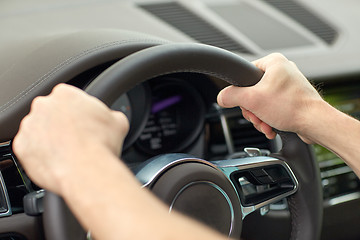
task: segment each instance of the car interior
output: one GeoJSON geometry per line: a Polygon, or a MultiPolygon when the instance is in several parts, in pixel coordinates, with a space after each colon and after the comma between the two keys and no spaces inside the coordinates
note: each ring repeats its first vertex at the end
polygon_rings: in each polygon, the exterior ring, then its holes
{"type": "Polygon", "coordinates": [[[321,146],[304,144],[295,134],[282,132],[273,140],[269,140],[242,117],[241,108],[221,108],[216,102],[217,92],[229,85],[247,87],[256,84],[264,74],[250,62],[274,52],[281,53],[294,62],[330,104],[356,118],[360,117],[360,47],[359,14],[360,2],[352,0],[100,0],[27,1],[16,0],[0,2],[0,240],[92,239],[88,232],[80,226],[60,198],[36,186],[26,174],[12,150],[12,143],[22,118],[29,112],[34,97],[47,95],[58,83],[66,83],[77,87],[98,98],[111,108],[125,113],[130,123],[130,130],[125,141],[121,158],[134,173],[140,182],[168,205],[170,212],[174,209],[195,218],[232,238],[254,240],[266,239],[351,240],[360,239],[360,181],[354,172],[338,157],[321,146]]]}

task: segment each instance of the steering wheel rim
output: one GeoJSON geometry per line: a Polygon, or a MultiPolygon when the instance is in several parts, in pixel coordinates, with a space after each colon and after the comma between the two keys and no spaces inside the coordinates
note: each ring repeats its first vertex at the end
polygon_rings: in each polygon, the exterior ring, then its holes
{"type": "MultiPolygon", "coordinates": [[[[258,69],[253,65],[235,54],[218,48],[199,44],[166,44],[145,49],[128,56],[113,65],[101,74],[87,87],[86,92],[98,98],[110,107],[120,94],[124,93],[140,82],[159,76],[172,73],[183,72],[201,73],[206,75],[224,80],[234,85],[244,87],[254,85],[261,79],[263,72],[258,69]]],[[[322,189],[320,184],[320,180],[318,166],[311,152],[310,148],[299,139],[296,134],[284,133],[280,133],[284,145],[280,153],[273,155],[278,158],[282,159],[289,164],[297,177],[299,182],[299,188],[297,193],[288,198],[290,212],[292,225],[291,235],[290,240],[314,240],[318,239],[320,235],[322,214],[322,189]]]]}

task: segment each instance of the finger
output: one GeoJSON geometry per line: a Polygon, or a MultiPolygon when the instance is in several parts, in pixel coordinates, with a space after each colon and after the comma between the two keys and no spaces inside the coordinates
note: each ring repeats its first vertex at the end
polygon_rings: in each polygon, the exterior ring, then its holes
{"type": "Polygon", "coordinates": [[[274,132],[272,127],[267,124],[263,122],[261,124],[261,132],[265,134],[265,136],[269,139],[274,139],[276,137],[276,133],[274,132]]]}
{"type": "Polygon", "coordinates": [[[276,137],[276,133],[273,130],[273,128],[255,116],[254,114],[247,110],[243,108],[241,108],[242,110],[243,117],[250,122],[252,122],[255,128],[260,132],[264,133],[268,139],[273,139],[276,137]]]}
{"type": "Polygon", "coordinates": [[[276,137],[276,133],[273,131],[272,127],[271,127],[267,124],[263,122],[261,122],[259,123],[253,124],[254,128],[258,130],[259,132],[263,133],[266,137],[266,138],[270,139],[274,139],[276,137]]]}
{"type": "Polygon", "coordinates": [[[53,88],[51,94],[75,94],[84,93],[84,91],[74,86],[64,83],[59,83],[53,88]]]}
{"type": "Polygon", "coordinates": [[[253,124],[254,128],[259,132],[263,133],[260,125],[258,124],[253,124]]]}
{"type": "Polygon", "coordinates": [[[245,119],[250,122],[249,118],[248,114],[249,116],[249,111],[242,107],[240,107],[242,111],[242,114],[245,119]]]}
{"type": "Polygon", "coordinates": [[[246,115],[248,120],[249,121],[255,125],[260,125],[262,122],[258,117],[251,112],[246,110],[244,111],[246,111],[246,115]]]}
{"type": "Polygon", "coordinates": [[[289,62],[289,61],[283,54],[279,53],[272,53],[270,54],[257,60],[252,61],[253,64],[257,67],[266,72],[267,68],[273,65],[278,63],[289,62]]]}
{"type": "Polygon", "coordinates": [[[252,87],[244,87],[228,86],[219,92],[217,99],[219,105],[223,107],[228,108],[239,106],[244,108],[249,109],[251,108],[253,104],[257,104],[253,97],[256,92],[256,90],[252,87]]]}
{"type": "Polygon", "coordinates": [[[117,111],[112,110],[112,113],[116,122],[116,123],[120,129],[122,134],[125,135],[127,135],[128,132],[130,127],[129,121],[127,117],[123,112],[117,111]]]}

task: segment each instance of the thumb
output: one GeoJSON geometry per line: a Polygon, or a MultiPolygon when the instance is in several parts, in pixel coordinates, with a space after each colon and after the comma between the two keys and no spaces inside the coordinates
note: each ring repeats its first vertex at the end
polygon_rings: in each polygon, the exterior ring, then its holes
{"type": "Polygon", "coordinates": [[[113,109],[112,114],[120,130],[120,133],[125,137],[127,134],[129,130],[130,126],[129,121],[127,117],[124,113],[119,111],[114,111],[113,109]]]}
{"type": "Polygon", "coordinates": [[[220,91],[217,97],[217,101],[220,106],[227,108],[236,107],[238,106],[243,107],[247,109],[251,109],[252,95],[253,95],[252,91],[252,87],[243,87],[229,86],[220,91]]]}

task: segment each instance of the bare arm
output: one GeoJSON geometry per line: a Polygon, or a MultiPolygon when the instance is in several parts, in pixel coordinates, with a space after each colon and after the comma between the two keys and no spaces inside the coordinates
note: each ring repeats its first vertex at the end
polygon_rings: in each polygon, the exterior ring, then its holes
{"type": "Polygon", "coordinates": [[[169,214],[167,208],[147,190],[142,188],[131,172],[127,168],[118,158],[120,154],[123,141],[128,130],[128,123],[126,117],[121,113],[112,111],[96,99],[73,87],[62,84],[57,86],[49,96],[36,98],[32,105],[30,114],[22,120],[19,132],[13,142],[14,151],[32,180],[41,187],[54,192],[62,196],[85,229],[90,229],[97,240],[137,239],[224,239],[226,238],[202,225],[179,214],[169,214]]]}
{"type": "Polygon", "coordinates": [[[327,148],[335,153],[339,156],[360,176],[360,156],[359,152],[360,140],[360,122],[349,116],[337,110],[324,101],[313,87],[298,69],[295,64],[289,61],[283,56],[279,54],[272,54],[254,62],[254,64],[265,72],[261,81],[256,85],[252,87],[244,88],[235,87],[231,86],[222,90],[218,96],[218,103],[224,107],[230,107],[241,106],[244,117],[253,123],[255,127],[269,138],[274,138],[275,134],[272,128],[287,131],[296,132],[306,143],[317,143],[327,148]]]}
{"type": "Polygon", "coordinates": [[[307,133],[312,142],[322,145],[336,154],[346,162],[360,178],[360,157],[359,153],[360,139],[360,122],[347,114],[343,113],[326,103],[323,103],[313,108],[309,115],[312,118],[308,120],[309,128],[306,129],[307,133]]]}

